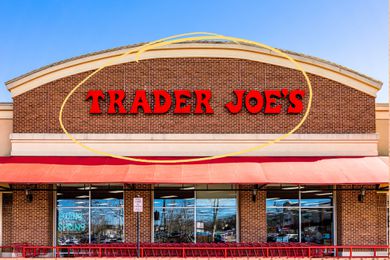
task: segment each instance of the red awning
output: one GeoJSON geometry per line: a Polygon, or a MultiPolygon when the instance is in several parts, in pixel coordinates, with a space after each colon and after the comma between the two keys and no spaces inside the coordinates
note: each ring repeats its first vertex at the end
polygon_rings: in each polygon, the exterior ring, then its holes
{"type": "MultiPolygon", "coordinates": [[[[50,183],[62,184],[71,183],[144,183],[148,184],[167,183],[171,184],[202,183],[267,184],[380,184],[389,182],[389,169],[385,162],[378,157],[243,157],[227,158],[198,163],[172,164],[154,164],[134,163],[123,160],[101,157],[1,157],[0,162],[0,183],[8,183],[12,184],[21,183],[37,184],[50,183]]],[[[171,158],[157,158],[161,159],[173,159],[171,158]]]]}

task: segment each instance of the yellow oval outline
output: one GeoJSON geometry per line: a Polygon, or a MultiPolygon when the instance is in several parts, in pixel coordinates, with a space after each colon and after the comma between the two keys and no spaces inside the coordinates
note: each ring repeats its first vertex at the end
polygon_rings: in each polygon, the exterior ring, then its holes
{"type": "Polygon", "coordinates": [[[173,163],[179,163],[196,162],[216,159],[240,155],[246,153],[262,149],[280,141],[286,138],[298,130],[306,120],[310,112],[313,94],[310,80],[305,71],[297,61],[282,51],[264,44],[240,38],[225,36],[213,33],[201,32],[194,32],[192,33],[188,33],[176,35],[160,39],[132,49],[117,57],[107,62],[90,74],[71,90],[62,103],[59,114],[59,122],[62,130],[68,138],[78,145],[89,151],[99,155],[136,162],[149,163],[160,163],[164,164],[173,163]],[[309,93],[309,101],[304,115],[300,122],[291,130],[287,133],[280,136],[263,144],[233,152],[211,156],[174,160],[157,160],[145,159],[123,156],[109,153],[92,148],[80,142],[69,133],[65,127],[62,120],[64,107],[69,99],[79,87],[96,74],[106,67],[111,65],[116,60],[133,53],[136,53],[136,62],[138,62],[141,54],[151,49],[171,44],[191,41],[216,40],[216,39],[221,40],[232,41],[238,43],[244,43],[258,46],[275,52],[292,62],[303,75],[308,85],[309,93]],[[181,38],[192,35],[207,35],[205,36],[200,36],[181,38]]]}

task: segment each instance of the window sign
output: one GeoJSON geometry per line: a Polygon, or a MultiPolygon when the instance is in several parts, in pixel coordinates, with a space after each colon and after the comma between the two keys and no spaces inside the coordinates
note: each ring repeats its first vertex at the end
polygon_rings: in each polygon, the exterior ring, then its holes
{"type": "Polygon", "coordinates": [[[112,187],[116,190],[104,190],[104,186],[87,186],[65,185],[57,188],[57,245],[74,245],[88,243],[108,243],[123,242],[123,187],[112,187]]]}

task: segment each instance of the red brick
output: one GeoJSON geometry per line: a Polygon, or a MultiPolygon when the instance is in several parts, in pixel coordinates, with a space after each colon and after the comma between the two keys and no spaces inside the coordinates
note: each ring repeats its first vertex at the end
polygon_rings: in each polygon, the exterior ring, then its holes
{"type": "MultiPolygon", "coordinates": [[[[303,115],[286,114],[287,101],[280,101],[284,108],[280,115],[252,115],[245,111],[235,115],[229,113],[223,105],[233,99],[232,89],[294,89],[298,88],[307,90],[306,83],[301,73],[295,70],[253,61],[223,58],[172,58],[170,59],[155,59],[117,65],[106,68],[86,82],[69,100],[64,111],[64,123],[69,132],[76,133],[286,133],[299,122],[303,115]],[[129,103],[134,97],[134,90],[139,89],[151,90],[156,88],[169,90],[178,89],[211,89],[213,94],[212,103],[215,113],[211,115],[179,115],[170,113],[162,115],[109,115],[105,113],[98,115],[89,115],[90,101],[85,101],[88,89],[123,89],[128,93],[125,105],[129,111],[129,103]]],[[[311,112],[307,120],[297,133],[375,133],[375,98],[352,88],[331,80],[309,74],[314,92],[311,112]]],[[[85,72],[54,81],[22,94],[14,98],[14,133],[62,133],[58,120],[60,106],[66,96],[89,72],[85,72]]],[[[306,108],[308,100],[307,96],[304,100],[306,108]]],[[[102,109],[107,112],[107,103],[102,109]]]]}

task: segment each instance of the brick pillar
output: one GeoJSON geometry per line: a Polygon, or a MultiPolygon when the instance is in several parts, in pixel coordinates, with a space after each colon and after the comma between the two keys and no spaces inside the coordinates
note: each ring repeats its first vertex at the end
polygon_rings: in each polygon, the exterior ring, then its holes
{"type": "MultiPolygon", "coordinates": [[[[125,202],[124,206],[125,224],[125,242],[136,242],[136,213],[133,212],[133,198],[139,195],[143,198],[144,210],[141,214],[140,231],[140,242],[151,242],[152,229],[151,218],[152,193],[150,190],[146,191],[134,191],[130,190],[124,192],[124,198],[125,202]]],[[[136,185],[136,189],[150,189],[152,185],[136,185]]]]}
{"type": "MultiPolygon", "coordinates": [[[[21,243],[25,242],[36,245],[52,245],[53,237],[53,195],[52,191],[32,191],[33,196],[33,200],[31,203],[27,202],[25,191],[13,191],[12,206],[11,212],[12,216],[12,243],[21,243]]],[[[38,185],[37,188],[47,189],[51,189],[52,185],[38,185]]],[[[14,188],[27,188],[23,185],[15,185],[14,188]]]]}
{"type": "Polygon", "coordinates": [[[3,200],[2,207],[2,245],[8,245],[12,243],[12,235],[13,231],[12,220],[13,222],[12,215],[12,197],[13,197],[11,193],[4,193],[2,199],[3,200]]]}
{"type": "MultiPolygon", "coordinates": [[[[266,208],[266,191],[257,191],[256,202],[252,202],[252,191],[239,191],[239,204],[240,242],[265,242],[267,238],[266,208]]],[[[249,188],[249,189],[253,188],[253,185],[241,185],[240,188],[244,189],[249,188]]]]}
{"type": "MultiPolygon", "coordinates": [[[[386,245],[386,198],[385,194],[377,194],[376,191],[366,191],[364,202],[358,202],[358,196],[361,191],[337,191],[337,221],[338,245],[386,245]]],[[[352,186],[343,186],[343,188],[352,188],[352,186]]]]}

